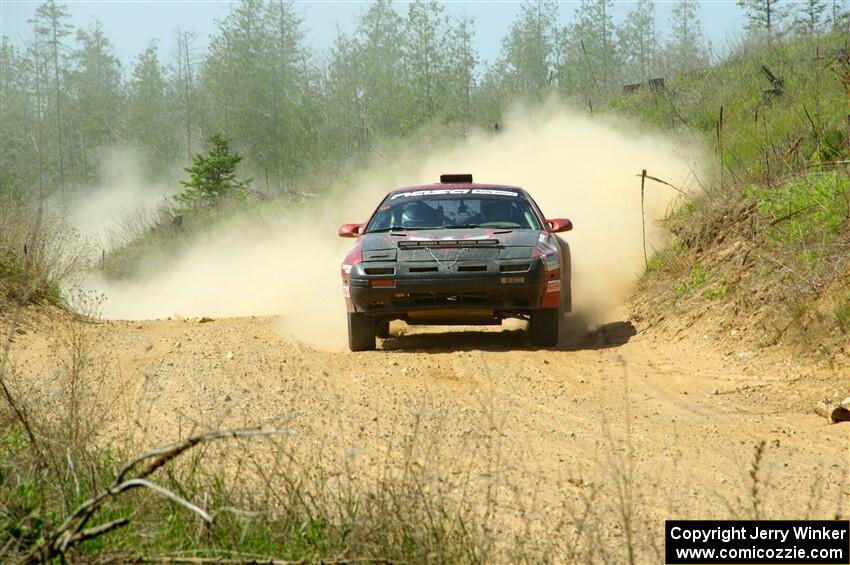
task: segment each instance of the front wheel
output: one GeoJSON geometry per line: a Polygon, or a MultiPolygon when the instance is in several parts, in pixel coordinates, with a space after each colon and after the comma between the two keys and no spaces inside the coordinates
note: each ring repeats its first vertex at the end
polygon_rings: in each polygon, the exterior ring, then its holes
{"type": "Polygon", "coordinates": [[[377,338],[386,339],[389,337],[389,330],[390,320],[382,320],[378,322],[377,321],[375,330],[377,338]]]}
{"type": "Polygon", "coordinates": [[[546,308],[532,311],[529,328],[532,344],[541,347],[549,347],[557,345],[559,336],[559,330],[561,315],[559,308],[546,308]]]}
{"type": "Polygon", "coordinates": [[[349,349],[353,352],[360,351],[374,350],[376,347],[376,325],[374,319],[362,313],[354,313],[347,313],[349,349]]]}

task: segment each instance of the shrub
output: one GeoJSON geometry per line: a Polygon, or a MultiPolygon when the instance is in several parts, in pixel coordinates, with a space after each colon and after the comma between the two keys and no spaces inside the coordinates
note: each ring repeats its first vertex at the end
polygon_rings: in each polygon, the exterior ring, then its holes
{"type": "Polygon", "coordinates": [[[701,287],[705,284],[710,272],[706,266],[700,262],[693,265],[689,273],[687,280],[679,283],[676,288],[676,294],[683,295],[690,291],[694,290],[701,287]]]}
{"type": "Polygon", "coordinates": [[[251,180],[236,180],[236,167],[242,161],[242,156],[230,150],[228,141],[218,134],[212,134],[209,139],[210,147],[206,155],[196,154],[193,159],[193,165],[184,170],[190,174],[190,180],[181,182],[187,189],[174,197],[178,202],[189,208],[214,206],[224,199],[245,200],[251,180]]]}
{"type": "Polygon", "coordinates": [[[72,284],[88,268],[92,251],[72,227],[55,215],[18,199],[0,199],[0,299],[34,301],[39,300],[60,301],[62,284],[72,284]]]}

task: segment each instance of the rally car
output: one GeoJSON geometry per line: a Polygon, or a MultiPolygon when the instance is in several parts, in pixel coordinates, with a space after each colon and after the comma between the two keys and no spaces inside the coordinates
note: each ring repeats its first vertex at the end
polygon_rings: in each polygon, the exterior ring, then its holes
{"type": "Polygon", "coordinates": [[[403,320],[408,324],[443,325],[499,325],[504,318],[528,319],[530,337],[534,346],[556,346],[563,315],[571,310],[571,266],[569,245],[555,234],[573,229],[569,219],[546,219],[530,195],[520,187],[474,183],[471,174],[441,175],[439,184],[400,188],[388,193],[366,223],[341,225],[338,235],[358,240],[343,260],[341,271],[344,297],[347,309],[349,346],[352,351],[374,350],[377,337],[387,338],[391,320],[403,320]]]}

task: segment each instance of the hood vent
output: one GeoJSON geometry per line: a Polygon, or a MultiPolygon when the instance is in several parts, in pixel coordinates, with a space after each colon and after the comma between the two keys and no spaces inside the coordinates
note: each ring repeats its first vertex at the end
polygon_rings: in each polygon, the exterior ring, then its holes
{"type": "Polygon", "coordinates": [[[499,241],[494,239],[465,239],[463,240],[413,240],[399,241],[397,246],[401,249],[416,249],[420,248],[443,249],[448,249],[470,247],[499,247],[499,241]]]}

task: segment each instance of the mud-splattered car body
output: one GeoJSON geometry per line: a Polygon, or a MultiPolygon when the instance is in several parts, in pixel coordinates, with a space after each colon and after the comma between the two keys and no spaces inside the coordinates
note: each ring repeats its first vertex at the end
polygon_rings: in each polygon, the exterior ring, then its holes
{"type": "Polygon", "coordinates": [[[357,237],[357,242],[342,262],[343,292],[348,312],[349,344],[352,350],[374,349],[376,336],[386,337],[390,320],[401,319],[410,324],[449,325],[454,324],[493,325],[506,318],[529,319],[532,341],[537,345],[555,345],[562,315],[571,310],[570,261],[569,246],[555,233],[571,229],[570,220],[547,220],[528,193],[516,186],[471,183],[472,175],[443,175],[439,184],[400,188],[389,193],[365,224],[344,224],[339,230],[340,237],[357,237]]]}

